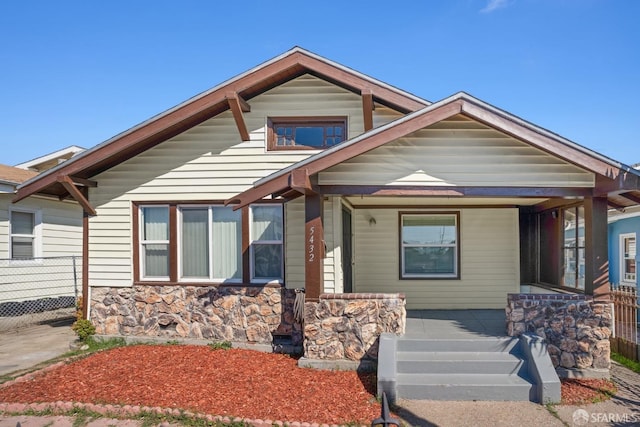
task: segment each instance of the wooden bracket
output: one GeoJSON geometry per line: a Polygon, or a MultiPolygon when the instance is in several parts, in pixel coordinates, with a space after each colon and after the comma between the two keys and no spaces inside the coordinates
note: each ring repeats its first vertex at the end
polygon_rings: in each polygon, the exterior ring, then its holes
{"type": "Polygon", "coordinates": [[[70,177],[65,175],[57,176],[57,180],[76,201],[82,206],[84,211],[89,215],[93,216],[97,215],[95,210],[84,195],[76,186],[74,182],[70,177]]]}
{"type": "Polygon", "coordinates": [[[310,179],[308,169],[294,169],[290,175],[290,188],[302,194],[307,195],[314,195],[318,193],[313,189],[310,179]]]}
{"type": "Polygon", "coordinates": [[[241,137],[242,141],[249,141],[250,139],[249,133],[244,119],[243,112],[250,112],[250,105],[235,92],[228,92],[226,95],[226,99],[232,112],[235,122],[241,137]]]}
{"type": "Polygon", "coordinates": [[[371,130],[373,127],[373,111],[375,107],[373,100],[373,92],[369,89],[362,89],[361,91],[363,111],[364,129],[365,132],[371,130]]]}

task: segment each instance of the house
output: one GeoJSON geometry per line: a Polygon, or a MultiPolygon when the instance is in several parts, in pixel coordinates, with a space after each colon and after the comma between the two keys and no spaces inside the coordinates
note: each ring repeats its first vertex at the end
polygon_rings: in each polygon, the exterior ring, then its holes
{"type": "MultiPolygon", "coordinates": [[[[636,249],[637,239],[640,235],[640,205],[622,210],[612,209],[609,215],[609,224],[608,228],[609,236],[609,257],[611,265],[609,279],[613,285],[638,286],[638,277],[637,273],[640,260],[636,249]]],[[[633,166],[636,169],[640,169],[640,163],[633,166]]]]}
{"type": "MultiPolygon", "coordinates": [[[[11,203],[18,185],[37,176],[40,169],[35,171],[0,164],[0,317],[14,317],[35,312],[49,311],[60,308],[75,306],[76,284],[79,285],[79,274],[74,278],[75,271],[74,262],[80,272],[82,249],[82,209],[74,201],[46,198],[35,195],[27,198],[18,203],[11,203]]],[[[0,327],[13,327],[16,323],[16,319],[2,323],[0,327]]],[[[35,165],[44,166],[36,160],[35,165]]]]}
{"type": "MultiPolygon", "coordinates": [[[[304,288],[307,312],[351,315],[361,321],[371,318],[366,301],[395,299],[402,309],[387,313],[394,325],[368,325],[356,334],[361,342],[347,345],[337,353],[326,349],[318,352],[358,359],[369,351],[378,334],[387,328],[403,330],[404,303],[408,309],[446,309],[505,308],[509,294],[519,294],[522,284],[541,292],[551,289],[585,295],[588,301],[608,300],[607,208],[635,206],[640,198],[640,172],[462,92],[433,103],[310,52],[296,47],[128,130],[21,184],[13,201],[18,202],[33,196],[74,198],[83,208],[83,294],[90,303],[83,308],[100,333],[143,336],[184,337],[268,343],[290,336],[296,343],[320,330],[307,322],[303,331],[296,304],[304,288]],[[356,300],[345,313],[332,300],[356,300]]],[[[527,328],[515,315],[512,333],[527,328]]],[[[339,320],[328,323],[348,327],[339,320]]]]}
{"type": "Polygon", "coordinates": [[[37,172],[42,172],[52,168],[80,153],[86,150],[85,148],[73,145],[56,151],[16,165],[14,166],[17,168],[25,169],[37,172]]]}

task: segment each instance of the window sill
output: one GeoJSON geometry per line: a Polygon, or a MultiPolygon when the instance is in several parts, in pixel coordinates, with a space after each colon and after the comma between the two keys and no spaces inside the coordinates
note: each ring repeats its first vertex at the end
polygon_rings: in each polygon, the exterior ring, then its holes
{"type": "Polygon", "coordinates": [[[218,281],[206,282],[180,282],[166,281],[162,282],[142,281],[133,281],[133,286],[182,286],[205,287],[250,287],[259,288],[266,287],[283,288],[286,286],[282,283],[271,282],[265,283],[253,283],[231,282],[218,281]]]}

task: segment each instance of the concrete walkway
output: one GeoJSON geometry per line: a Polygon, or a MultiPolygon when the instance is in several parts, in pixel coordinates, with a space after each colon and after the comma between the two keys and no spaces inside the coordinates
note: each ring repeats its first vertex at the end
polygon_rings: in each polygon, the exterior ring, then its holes
{"type": "Polygon", "coordinates": [[[71,350],[69,346],[76,337],[75,333],[70,329],[74,319],[66,320],[26,327],[0,333],[0,376],[29,369],[38,364],[59,356],[71,350]]]}

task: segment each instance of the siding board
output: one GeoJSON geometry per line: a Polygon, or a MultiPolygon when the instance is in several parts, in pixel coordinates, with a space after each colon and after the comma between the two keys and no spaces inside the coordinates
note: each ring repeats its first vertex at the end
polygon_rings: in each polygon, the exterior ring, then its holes
{"type": "MultiPolygon", "coordinates": [[[[252,110],[243,114],[252,140],[242,143],[231,112],[227,111],[202,123],[195,127],[95,177],[100,186],[90,189],[90,201],[96,208],[99,215],[90,219],[90,263],[89,276],[91,285],[130,286],[132,282],[131,249],[131,201],[224,200],[252,186],[255,181],[318,152],[313,150],[267,152],[266,147],[266,126],[268,117],[289,116],[347,116],[349,137],[353,137],[363,132],[362,103],[360,96],[310,75],[305,75],[248,100],[252,110]],[[122,259],[130,259],[129,264],[122,263],[122,259]]],[[[304,202],[301,198],[287,205],[287,228],[285,232],[286,267],[285,278],[288,287],[304,286],[304,261],[303,257],[304,231],[304,202]]],[[[378,105],[374,113],[374,124],[381,125],[399,117],[399,113],[378,105]]],[[[333,289],[333,261],[329,258],[325,276],[328,290],[333,289]]]]}
{"type": "Polygon", "coordinates": [[[354,213],[355,231],[355,244],[354,287],[356,292],[400,292],[406,294],[407,308],[412,309],[426,308],[431,309],[499,308],[506,306],[506,293],[519,291],[519,256],[518,209],[462,209],[460,218],[461,280],[399,280],[399,248],[398,209],[356,209],[354,213]],[[376,224],[370,225],[368,220],[372,217],[376,219],[376,224]]]}

